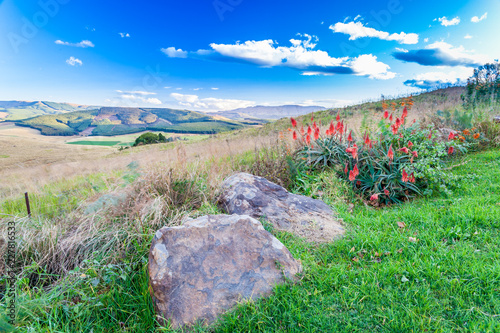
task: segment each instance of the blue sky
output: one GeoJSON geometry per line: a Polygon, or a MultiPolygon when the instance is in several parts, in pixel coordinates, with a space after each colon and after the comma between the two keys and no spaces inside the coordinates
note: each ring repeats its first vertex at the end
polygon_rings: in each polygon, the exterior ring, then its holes
{"type": "Polygon", "coordinates": [[[0,100],[44,100],[82,104],[184,108],[205,111],[222,110],[261,104],[268,105],[291,104],[337,106],[386,95],[396,95],[466,79],[474,67],[499,58],[500,2],[495,0],[460,1],[455,0],[427,1],[392,0],[386,1],[267,1],[261,0],[153,1],[39,0],[0,0],[0,85],[0,100]]]}

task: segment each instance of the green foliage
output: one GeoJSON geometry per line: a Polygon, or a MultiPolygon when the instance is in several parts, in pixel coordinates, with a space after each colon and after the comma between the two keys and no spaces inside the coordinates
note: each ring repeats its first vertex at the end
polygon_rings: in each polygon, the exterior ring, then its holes
{"type": "Polygon", "coordinates": [[[365,198],[377,202],[386,204],[400,202],[422,194],[430,194],[435,190],[449,193],[457,179],[447,174],[444,167],[449,155],[466,152],[473,143],[459,140],[458,136],[452,140],[443,141],[436,137],[436,132],[429,128],[420,128],[417,123],[406,125],[405,120],[405,110],[402,117],[396,119],[394,123],[388,120],[380,120],[378,133],[372,133],[372,140],[367,133],[361,142],[347,137],[348,131],[343,127],[343,122],[337,121],[337,126],[332,122],[325,136],[319,135],[319,128],[311,129],[311,136],[304,132],[299,141],[300,147],[296,153],[296,157],[303,167],[313,170],[324,170],[328,168],[334,168],[340,177],[350,182],[353,188],[365,198]],[[318,139],[311,141],[311,137],[316,130],[318,139]]]}
{"type": "Polygon", "coordinates": [[[453,113],[447,110],[442,111],[438,110],[436,113],[437,117],[436,118],[436,122],[438,127],[445,127],[452,128],[458,130],[463,130],[468,129],[473,127],[474,114],[472,112],[460,111],[456,109],[453,113]]]}
{"type": "Polygon", "coordinates": [[[146,132],[148,133],[144,133],[138,137],[133,145],[134,146],[135,146],[158,143],[163,143],[168,141],[172,141],[172,138],[167,139],[162,133],[157,134],[150,132],[146,132]]]}
{"type": "Polygon", "coordinates": [[[499,106],[497,105],[500,101],[500,65],[497,60],[496,62],[486,64],[475,69],[473,75],[468,80],[466,93],[462,95],[463,105],[465,109],[473,110],[483,106],[499,106]]]}

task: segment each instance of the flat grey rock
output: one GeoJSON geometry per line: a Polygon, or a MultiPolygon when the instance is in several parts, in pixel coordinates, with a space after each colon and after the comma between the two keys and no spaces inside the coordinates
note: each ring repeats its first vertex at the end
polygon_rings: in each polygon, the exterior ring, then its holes
{"type": "Polygon", "coordinates": [[[213,322],[219,315],[243,300],[255,299],[270,294],[274,286],[285,281],[285,276],[292,279],[302,270],[301,265],[281,242],[263,228],[260,222],[248,216],[228,215],[212,215],[198,218],[176,227],[164,227],[157,232],[152,243],[149,256],[149,272],[151,292],[157,315],[160,321],[170,320],[172,327],[176,328],[202,321],[206,324],[213,322]]]}
{"type": "Polygon", "coordinates": [[[300,195],[291,194],[282,187],[263,178],[246,173],[238,173],[226,179],[223,183],[219,204],[221,208],[230,214],[247,215],[257,218],[265,217],[276,229],[288,231],[312,241],[321,242],[329,242],[340,237],[344,234],[344,229],[334,211],[323,201],[300,195]]]}

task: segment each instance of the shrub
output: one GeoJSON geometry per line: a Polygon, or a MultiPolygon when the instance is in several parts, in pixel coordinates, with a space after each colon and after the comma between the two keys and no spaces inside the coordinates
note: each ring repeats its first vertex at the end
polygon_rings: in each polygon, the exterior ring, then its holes
{"type": "Polygon", "coordinates": [[[158,143],[162,142],[166,142],[168,141],[166,137],[161,133],[157,134],[150,132],[148,132],[141,135],[136,139],[134,145],[132,146],[137,146],[141,145],[158,143]]]}
{"type": "MultiPolygon", "coordinates": [[[[421,128],[414,120],[411,124],[407,123],[408,111],[413,104],[411,97],[400,102],[403,109],[400,117],[396,117],[397,106],[393,103],[391,106],[393,113],[389,114],[388,105],[383,102],[384,112],[383,119],[379,122],[377,133],[364,135],[361,141],[355,139],[352,132],[348,130],[338,114],[335,122],[331,122],[324,134],[311,117],[312,126],[298,128],[296,120],[292,118],[293,138],[298,144],[295,156],[302,166],[311,169],[335,168],[341,178],[350,182],[354,189],[373,202],[386,204],[398,202],[409,199],[421,194],[428,194],[436,190],[448,192],[456,180],[448,174],[444,168],[444,162],[449,156],[464,152],[476,143],[463,140],[460,134],[450,133],[447,140],[442,140],[431,127],[421,128]]],[[[470,135],[471,141],[476,139],[474,135],[470,135]]]]}

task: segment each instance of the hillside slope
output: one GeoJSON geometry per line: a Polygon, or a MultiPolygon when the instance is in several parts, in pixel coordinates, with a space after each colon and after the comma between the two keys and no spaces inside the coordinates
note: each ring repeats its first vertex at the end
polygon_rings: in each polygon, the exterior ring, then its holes
{"type": "Polygon", "coordinates": [[[0,101],[0,122],[8,120],[9,121],[20,120],[34,117],[44,115],[58,114],[62,113],[94,109],[97,107],[66,103],[60,103],[44,101],[0,101]]]}
{"type": "Polygon", "coordinates": [[[294,117],[303,115],[322,110],[326,110],[326,108],[319,106],[282,105],[281,106],[258,106],[243,108],[227,111],[221,111],[209,114],[222,116],[234,120],[274,120],[286,117],[294,117]]]}
{"type": "Polygon", "coordinates": [[[161,108],[136,108],[114,107],[104,107],[97,110],[79,111],[60,114],[46,115],[17,121],[16,125],[34,128],[40,130],[43,135],[51,135],[67,136],[76,135],[93,135],[110,136],[134,133],[149,130],[176,133],[188,133],[207,134],[233,130],[243,128],[246,124],[237,121],[220,119],[198,112],[161,108]]]}

